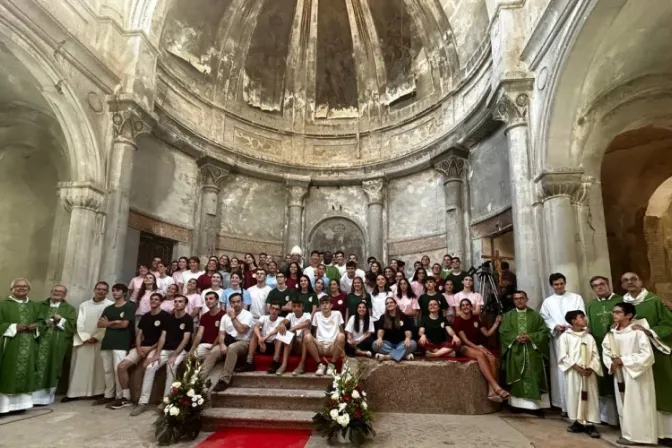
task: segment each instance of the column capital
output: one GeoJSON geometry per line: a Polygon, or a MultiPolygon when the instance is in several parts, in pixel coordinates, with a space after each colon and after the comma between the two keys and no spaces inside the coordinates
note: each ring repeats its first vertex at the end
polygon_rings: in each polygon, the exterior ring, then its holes
{"type": "Polygon", "coordinates": [[[366,180],[362,182],[362,187],[368,198],[369,205],[374,204],[382,204],[384,200],[385,194],[385,187],[386,181],[384,177],[380,177],[378,178],[366,180]]]}
{"type": "Polygon", "coordinates": [[[219,192],[225,179],[230,175],[231,171],[230,167],[217,163],[213,160],[207,159],[203,159],[198,162],[201,185],[203,189],[211,189],[219,192]]]}
{"type": "Polygon", "coordinates": [[[136,99],[129,95],[125,94],[118,94],[111,97],[108,102],[112,116],[112,121],[114,133],[114,141],[126,143],[135,146],[137,137],[144,134],[150,134],[157,120],[155,114],[146,110],[136,99]]]}
{"type": "Polygon", "coordinates": [[[501,82],[497,90],[491,107],[494,120],[504,122],[507,130],[513,127],[520,126],[526,126],[528,123],[528,112],[530,100],[533,89],[533,79],[529,78],[515,80],[505,80],[501,82]]]}
{"type": "Polygon", "coordinates": [[[567,170],[561,171],[549,171],[543,172],[536,177],[535,181],[539,198],[542,201],[561,196],[568,197],[572,203],[579,204],[585,204],[587,200],[590,187],[598,180],[593,177],[585,175],[582,171],[567,170]]]}
{"type": "Polygon", "coordinates": [[[284,182],[289,194],[288,202],[288,206],[294,206],[303,207],[305,197],[307,196],[309,187],[312,179],[308,176],[295,176],[285,175],[284,182]]]}
{"type": "Polygon", "coordinates": [[[432,162],[434,169],[442,175],[444,179],[444,182],[458,181],[462,181],[462,177],[465,169],[468,165],[469,150],[467,148],[459,147],[451,147],[445,152],[436,157],[432,162]]]}
{"type": "Polygon", "coordinates": [[[58,182],[58,189],[59,195],[64,202],[65,208],[69,212],[76,208],[86,209],[95,212],[101,212],[105,196],[105,191],[88,182],[58,182]]]}

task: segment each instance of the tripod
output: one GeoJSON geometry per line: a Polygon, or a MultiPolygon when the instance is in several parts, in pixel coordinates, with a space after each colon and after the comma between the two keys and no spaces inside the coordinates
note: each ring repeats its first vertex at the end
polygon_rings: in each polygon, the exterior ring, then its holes
{"type": "Polygon", "coordinates": [[[500,299],[497,284],[490,270],[484,268],[478,273],[479,281],[479,293],[484,300],[484,311],[488,311],[495,315],[499,314],[503,311],[503,306],[500,299]]]}

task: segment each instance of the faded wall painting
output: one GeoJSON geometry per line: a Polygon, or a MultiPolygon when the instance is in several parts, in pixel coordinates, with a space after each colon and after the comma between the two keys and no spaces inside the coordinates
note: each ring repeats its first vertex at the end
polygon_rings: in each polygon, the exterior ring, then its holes
{"type": "Polygon", "coordinates": [[[346,258],[351,253],[356,255],[360,263],[364,260],[365,246],[365,238],[361,229],[352,221],[348,219],[339,217],[334,217],[319,222],[311,231],[308,238],[308,253],[313,250],[335,252],[341,249],[345,254],[346,258]]]}

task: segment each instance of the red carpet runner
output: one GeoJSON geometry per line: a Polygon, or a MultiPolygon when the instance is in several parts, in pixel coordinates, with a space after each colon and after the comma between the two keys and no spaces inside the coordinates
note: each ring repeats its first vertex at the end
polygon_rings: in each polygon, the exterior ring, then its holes
{"type": "Polygon", "coordinates": [[[214,433],[198,445],[198,448],[214,448],[218,447],[235,448],[304,448],[310,438],[311,430],[279,430],[256,428],[226,428],[214,433]]]}

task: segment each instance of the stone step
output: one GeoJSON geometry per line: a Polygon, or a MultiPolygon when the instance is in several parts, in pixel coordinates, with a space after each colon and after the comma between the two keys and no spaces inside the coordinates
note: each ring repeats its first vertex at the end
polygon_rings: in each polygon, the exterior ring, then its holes
{"type": "Polygon", "coordinates": [[[319,411],[325,394],[323,390],[287,389],[249,388],[235,387],[231,387],[222,392],[213,392],[211,396],[212,403],[212,407],[242,408],[251,409],[262,409],[300,411],[311,411],[315,412],[319,411]]]}
{"type": "Polygon", "coordinates": [[[291,371],[280,376],[268,374],[264,372],[246,372],[244,373],[235,373],[233,377],[231,388],[253,388],[276,389],[313,390],[319,390],[324,392],[329,385],[334,380],[330,377],[325,376],[319,377],[312,373],[307,373],[297,376],[292,376],[291,371]]]}
{"type": "Polygon", "coordinates": [[[203,418],[203,425],[202,430],[206,432],[211,432],[216,431],[221,428],[230,427],[264,428],[281,429],[304,429],[311,430],[313,426],[312,419],[316,412],[312,411],[294,411],[259,409],[221,408],[209,408],[204,411],[203,418]]]}

